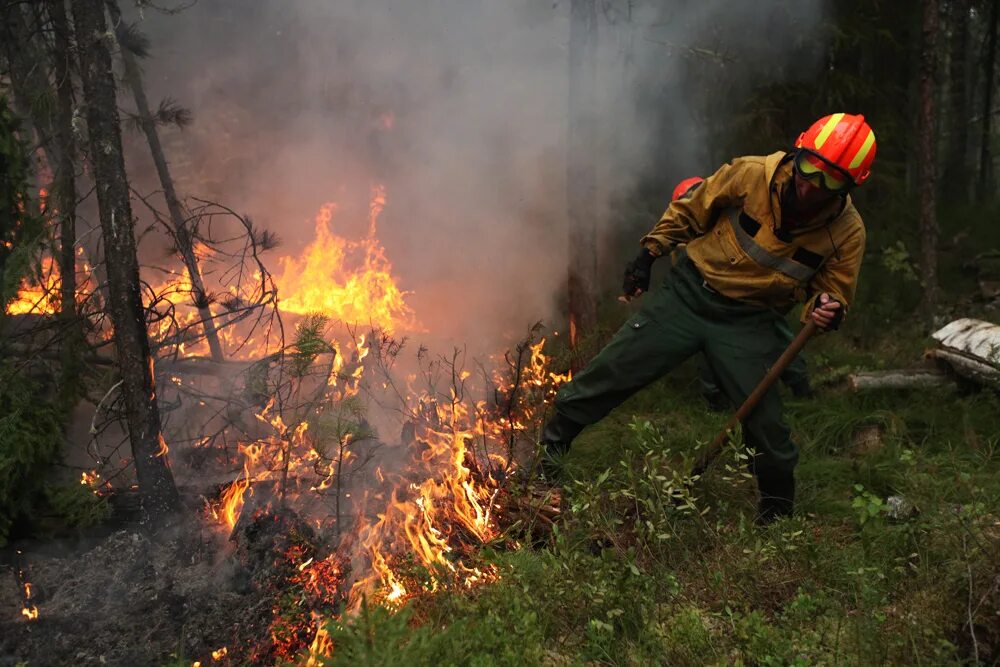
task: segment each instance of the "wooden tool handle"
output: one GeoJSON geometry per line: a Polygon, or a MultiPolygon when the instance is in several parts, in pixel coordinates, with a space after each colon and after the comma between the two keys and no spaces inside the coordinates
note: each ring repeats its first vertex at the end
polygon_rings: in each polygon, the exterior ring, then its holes
{"type": "Polygon", "coordinates": [[[693,469],[692,475],[701,475],[720,453],[729,436],[729,432],[749,415],[757,405],[761,399],[780,377],[792,361],[802,350],[818,329],[817,325],[810,319],[802,328],[795,338],[789,345],[738,409],[730,418],[709,446],[704,455],[693,469]]]}

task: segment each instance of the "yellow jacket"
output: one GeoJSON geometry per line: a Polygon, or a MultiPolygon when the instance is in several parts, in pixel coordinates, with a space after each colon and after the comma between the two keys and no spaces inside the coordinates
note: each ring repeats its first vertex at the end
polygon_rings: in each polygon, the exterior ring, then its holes
{"type": "Polygon", "coordinates": [[[782,227],[779,196],[793,177],[790,156],[778,151],[772,155],[735,158],[707,179],[689,197],[672,202],[652,231],[640,241],[655,255],[670,251],[679,244],[687,244],[687,253],[711,288],[728,297],[787,312],[796,302],[806,302],[801,319],[806,320],[816,296],[824,292],[841,302],[846,309],[853,301],[865,244],[866,232],[862,221],[849,196],[836,199],[811,221],[788,230],[782,227]]]}

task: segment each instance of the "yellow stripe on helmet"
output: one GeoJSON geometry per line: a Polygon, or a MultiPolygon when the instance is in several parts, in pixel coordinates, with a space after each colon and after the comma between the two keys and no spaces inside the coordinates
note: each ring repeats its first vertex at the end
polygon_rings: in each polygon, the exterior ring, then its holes
{"type": "Polygon", "coordinates": [[[815,149],[821,149],[824,144],[845,115],[844,113],[834,113],[817,136],[815,142],[815,149]]]}
{"type": "Polygon", "coordinates": [[[873,131],[869,130],[868,134],[865,140],[855,156],[851,161],[848,168],[850,169],[854,169],[860,166],[869,154],[875,143],[875,136],[873,131]]]}

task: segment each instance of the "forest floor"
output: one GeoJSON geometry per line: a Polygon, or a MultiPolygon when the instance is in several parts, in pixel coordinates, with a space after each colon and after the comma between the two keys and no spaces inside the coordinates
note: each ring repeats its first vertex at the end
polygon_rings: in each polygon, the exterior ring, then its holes
{"type": "MultiPolygon", "coordinates": [[[[693,363],[640,393],[578,439],[566,462],[571,479],[563,492],[563,514],[553,531],[484,548],[473,558],[499,572],[494,582],[469,589],[445,586],[413,597],[401,608],[363,607],[358,615],[327,625],[335,651],[323,664],[409,665],[580,664],[643,665],[1000,664],[1000,398],[992,391],[968,391],[954,387],[850,393],[843,380],[851,370],[906,367],[918,360],[926,341],[888,329],[878,337],[854,338],[848,333],[821,337],[807,355],[817,395],[807,400],[787,398],[787,415],[801,449],[796,516],[763,528],[754,524],[755,489],[732,450],[697,485],[688,503],[674,501],[685,480],[676,463],[712,437],[727,415],[710,411],[700,397],[693,363]]],[[[226,537],[195,523],[184,523],[151,537],[132,524],[70,544],[35,542],[25,554],[41,615],[29,624],[21,616],[22,597],[15,570],[0,571],[0,665],[128,665],[253,664],[252,637],[267,632],[281,596],[259,582],[270,576],[268,555],[225,545],[226,537]],[[231,652],[213,661],[210,652],[224,646],[231,652]]]]}

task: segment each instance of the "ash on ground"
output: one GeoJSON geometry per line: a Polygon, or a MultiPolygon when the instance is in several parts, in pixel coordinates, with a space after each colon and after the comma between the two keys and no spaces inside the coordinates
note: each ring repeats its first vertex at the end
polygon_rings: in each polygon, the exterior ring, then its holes
{"type": "MultiPolygon", "coordinates": [[[[282,635],[302,634],[283,647],[275,638],[275,599],[296,564],[288,559],[291,535],[296,536],[295,553],[306,557],[315,548],[314,535],[292,512],[262,515],[234,533],[231,539],[193,518],[151,537],[136,530],[116,531],[85,552],[72,555],[53,555],[50,543],[33,553],[28,547],[19,558],[24,580],[31,582],[32,604],[38,608],[38,618],[29,622],[21,612],[26,600],[16,565],[0,566],[0,667],[19,665],[154,665],[182,659],[216,665],[274,663],[276,658],[294,658],[279,652],[308,642],[308,623],[296,628],[283,620],[282,635]],[[226,648],[224,657],[213,661],[212,652],[226,648]]],[[[310,610],[303,607],[302,616],[308,620],[310,610]]]]}

